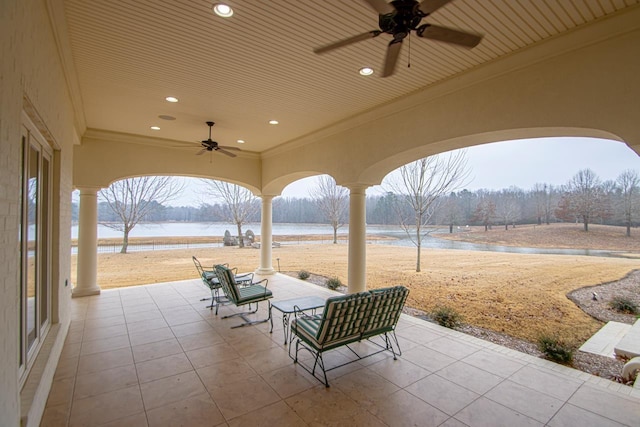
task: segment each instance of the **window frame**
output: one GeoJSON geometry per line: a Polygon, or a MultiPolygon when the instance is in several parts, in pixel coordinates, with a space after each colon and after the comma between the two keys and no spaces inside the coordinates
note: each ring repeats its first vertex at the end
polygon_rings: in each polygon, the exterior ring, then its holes
{"type": "Polygon", "coordinates": [[[23,114],[21,138],[20,188],[19,209],[20,214],[19,223],[19,301],[18,375],[21,389],[26,379],[52,323],[52,257],[53,191],[54,151],[28,116],[23,114]],[[33,223],[30,225],[29,192],[29,181],[34,176],[36,180],[35,207],[33,223]],[[29,280],[33,280],[33,308],[29,308],[29,280]],[[31,345],[29,341],[30,321],[33,321],[34,335],[31,345]],[[29,265],[31,255],[29,250],[33,251],[33,266],[29,265]],[[29,169],[33,166],[35,164],[35,171],[29,169]]]}

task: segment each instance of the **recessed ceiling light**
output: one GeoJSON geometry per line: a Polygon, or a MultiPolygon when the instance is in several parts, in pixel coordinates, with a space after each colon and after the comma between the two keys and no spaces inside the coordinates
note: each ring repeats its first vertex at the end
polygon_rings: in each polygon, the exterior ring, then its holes
{"type": "Polygon", "coordinates": [[[156,126],[151,126],[150,129],[153,130],[157,131],[160,130],[160,127],[156,126]]]}
{"type": "Polygon", "coordinates": [[[234,13],[232,8],[226,4],[222,3],[218,3],[213,6],[213,10],[215,14],[221,17],[226,18],[231,17],[234,13]]]}
{"type": "Polygon", "coordinates": [[[276,120],[271,120],[270,119],[269,124],[276,125],[280,123],[276,120]]]}
{"type": "Polygon", "coordinates": [[[365,76],[373,75],[374,71],[372,68],[368,67],[364,67],[359,70],[359,74],[365,76]]]}
{"type": "Polygon", "coordinates": [[[178,99],[174,97],[170,96],[166,97],[165,100],[169,102],[174,103],[178,102],[178,99]]]}
{"type": "Polygon", "coordinates": [[[160,119],[167,120],[175,120],[177,119],[173,116],[167,115],[160,115],[158,116],[160,119]]]}
{"type": "Polygon", "coordinates": [[[245,142],[245,140],[239,139],[238,138],[237,143],[242,144],[246,143],[245,142]]]}

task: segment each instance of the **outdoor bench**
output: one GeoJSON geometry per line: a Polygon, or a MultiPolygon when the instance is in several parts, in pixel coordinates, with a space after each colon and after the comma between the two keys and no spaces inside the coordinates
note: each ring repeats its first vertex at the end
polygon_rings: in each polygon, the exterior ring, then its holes
{"type": "Polygon", "coordinates": [[[300,349],[309,351],[314,357],[313,368],[300,363],[301,366],[329,387],[326,372],[341,366],[384,351],[390,351],[395,359],[402,354],[394,331],[409,292],[403,285],[329,298],[326,302],[322,314],[306,315],[301,311],[291,323],[291,341],[296,340],[294,363],[299,363],[298,354],[300,349]],[[341,365],[326,369],[322,353],[345,345],[357,358],[341,365]],[[380,347],[378,351],[361,356],[348,345],[377,336],[382,336],[382,343],[370,341],[380,347]],[[322,369],[324,380],[316,376],[316,367],[322,369]],[[393,342],[398,350],[394,349],[393,342]]]}

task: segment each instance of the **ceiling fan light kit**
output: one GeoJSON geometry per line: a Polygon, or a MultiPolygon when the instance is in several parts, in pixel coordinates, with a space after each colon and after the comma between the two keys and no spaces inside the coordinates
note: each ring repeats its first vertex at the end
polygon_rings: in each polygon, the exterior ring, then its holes
{"type": "Polygon", "coordinates": [[[315,49],[315,54],[321,54],[378,36],[382,34],[388,34],[393,37],[388,45],[384,63],[382,77],[387,77],[393,75],[402,46],[403,41],[413,30],[418,37],[470,48],[477,46],[483,38],[478,35],[426,23],[421,25],[422,19],[453,0],[395,0],[389,3],[384,0],[365,0],[379,15],[379,29],[346,38],[315,49]]]}

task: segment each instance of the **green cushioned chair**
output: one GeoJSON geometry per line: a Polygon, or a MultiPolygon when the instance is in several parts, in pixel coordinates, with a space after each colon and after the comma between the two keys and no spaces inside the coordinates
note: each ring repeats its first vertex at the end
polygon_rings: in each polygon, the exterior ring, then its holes
{"type": "Polygon", "coordinates": [[[258,320],[250,320],[245,316],[258,312],[258,303],[274,297],[271,291],[267,289],[268,280],[264,279],[257,282],[253,282],[243,287],[239,286],[232,271],[226,265],[215,265],[215,272],[222,289],[229,302],[239,307],[244,305],[248,305],[249,311],[236,313],[222,317],[223,319],[236,316],[241,317],[245,322],[239,325],[233,326],[232,328],[247,326],[267,322],[269,318],[258,320]],[[251,311],[251,303],[257,304],[255,310],[251,311]]]}
{"type": "MultiPolygon", "coordinates": [[[[200,261],[193,255],[192,259],[200,277],[204,283],[211,290],[211,298],[202,298],[201,301],[211,299],[212,303],[206,307],[212,309],[215,305],[217,316],[219,306],[229,301],[220,296],[221,285],[214,270],[204,270],[200,261]]],[[[253,273],[245,273],[238,275],[236,269],[233,269],[234,277],[237,283],[241,285],[247,285],[252,283],[253,279],[253,273]]],[[[229,265],[225,264],[223,265],[227,266],[229,265]]]]}

